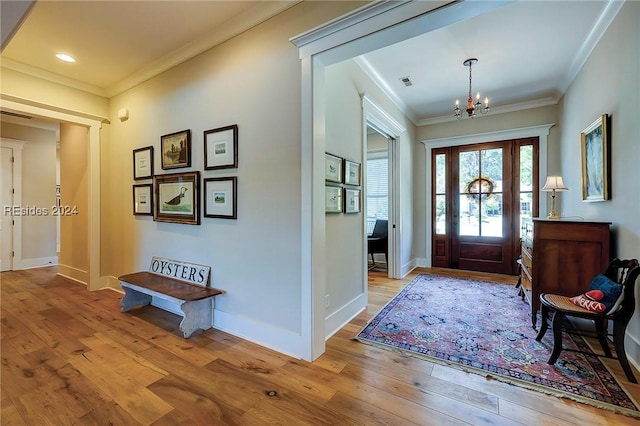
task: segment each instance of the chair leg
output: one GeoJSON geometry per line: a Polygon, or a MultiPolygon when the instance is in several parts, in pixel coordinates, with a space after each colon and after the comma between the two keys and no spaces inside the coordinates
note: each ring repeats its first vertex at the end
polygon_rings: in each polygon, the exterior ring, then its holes
{"type": "Polygon", "coordinates": [[[610,351],[606,337],[607,331],[607,319],[603,320],[595,320],[595,326],[599,342],[605,356],[608,357],[612,357],[611,351],[610,351]]]}
{"type": "Polygon", "coordinates": [[[548,364],[553,365],[555,364],[562,350],[562,326],[564,318],[564,313],[556,311],[554,314],[552,322],[552,326],[554,338],[553,350],[551,355],[548,361],[548,364]]]}
{"type": "Polygon", "coordinates": [[[629,364],[626,354],[625,349],[624,339],[625,335],[625,324],[621,325],[614,322],[614,326],[613,337],[617,357],[628,380],[632,383],[638,383],[629,364]]]}
{"type": "Polygon", "coordinates": [[[542,304],[541,307],[541,326],[537,336],[535,340],[537,341],[541,341],[548,329],[548,319],[549,309],[546,305],[542,304]]]}

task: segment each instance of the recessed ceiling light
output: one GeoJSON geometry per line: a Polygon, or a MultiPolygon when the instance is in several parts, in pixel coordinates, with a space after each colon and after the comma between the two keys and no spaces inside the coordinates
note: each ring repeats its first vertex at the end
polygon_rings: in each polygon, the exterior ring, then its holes
{"type": "Polygon", "coordinates": [[[69,55],[61,53],[59,53],[55,56],[59,59],[65,62],[72,63],[76,62],[76,60],[72,57],[69,55]]]}

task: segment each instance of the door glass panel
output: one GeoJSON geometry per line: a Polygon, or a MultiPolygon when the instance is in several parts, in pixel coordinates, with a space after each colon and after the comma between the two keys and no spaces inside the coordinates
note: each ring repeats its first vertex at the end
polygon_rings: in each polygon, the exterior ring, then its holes
{"type": "Polygon", "coordinates": [[[482,214],[481,235],[489,237],[503,237],[503,223],[502,194],[494,194],[486,200],[486,202],[482,203],[482,214]]]}
{"type": "Polygon", "coordinates": [[[459,173],[460,193],[459,216],[459,236],[479,236],[502,237],[503,233],[503,221],[502,208],[503,152],[502,148],[461,152],[459,156],[459,173]]]}
{"type": "Polygon", "coordinates": [[[435,174],[435,194],[446,194],[446,166],[445,161],[446,157],[445,153],[436,155],[435,174]]]}
{"type": "Polygon", "coordinates": [[[480,171],[479,168],[479,151],[468,151],[459,153],[459,193],[466,193],[465,188],[470,181],[478,177],[480,171]]]}
{"type": "Polygon", "coordinates": [[[481,173],[482,178],[486,180],[486,184],[482,185],[483,193],[479,201],[481,205],[481,236],[502,237],[503,233],[502,197],[503,167],[503,152],[502,148],[482,150],[481,173]]]}
{"type": "Polygon", "coordinates": [[[435,233],[439,235],[446,235],[446,171],[446,154],[437,154],[435,157],[435,217],[436,220],[435,225],[435,233]]]}
{"type": "Polygon", "coordinates": [[[480,236],[480,230],[478,204],[475,200],[471,199],[467,194],[460,194],[459,215],[459,235],[464,236],[480,236]]]}
{"type": "Polygon", "coordinates": [[[439,235],[446,235],[446,195],[436,195],[435,200],[436,204],[435,211],[436,220],[435,227],[435,233],[439,235]]]}
{"type": "Polygon", "coordinates": [[[520,212],[520,229],[522,229],[523,219],[532,217],[532,212],[534,207],[533,202],[533,145],[525,145],[520,147],[519,160],[519,171],[520,179],[519,186],[520,190],[519,194],[520,212]]]}

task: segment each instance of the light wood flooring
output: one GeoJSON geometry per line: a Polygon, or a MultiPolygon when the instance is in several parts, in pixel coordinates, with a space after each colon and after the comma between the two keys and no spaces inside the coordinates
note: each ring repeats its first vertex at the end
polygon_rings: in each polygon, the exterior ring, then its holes
{"type": "MultiPolygon", "coordinates": [[[[1,425],[10,425],[272,425],[435,425],[486,424],[569,425],[640,424],[637,420],[567,400],[552,397],[356,342],[351,339],[379,309],[419,272],[460,273],[441,269],[418,270],[402,280],[388,280],[383,272],[370,272],[369,307],[328,341],[326,353],[313,363],[305,362],[272,351],[217,330],[198,332],[186,341],[178,332],[179,317],[151,307],[120,314],[119,294],[109,290],[90,292],[83,286],[55,275],[55,266],[24,271],[6,272],[1,274],[1,425]]],[[[640,386],[628,385],[629,392],[640,401],[640,386]]],[[[615,360],[608,364],[618,377],[624,377],[615,360]]],[[[514,277],[493,276],[499,280],[513,285],[514,277]]],[[[488,277],[482,274],[463,272],[464,276],[488,277]]]]}

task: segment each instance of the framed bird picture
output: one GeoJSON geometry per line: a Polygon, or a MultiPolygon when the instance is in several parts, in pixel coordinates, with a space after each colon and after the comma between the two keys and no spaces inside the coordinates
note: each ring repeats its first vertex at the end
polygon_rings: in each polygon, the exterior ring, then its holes
{"type": "Polygon", "coordinates": [[[200,223],[200,171],[177,173],[158,175],[153,176],[154,197],[155,201],[154,210],[154,221],[199,225],[200,223]]]}

